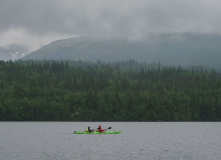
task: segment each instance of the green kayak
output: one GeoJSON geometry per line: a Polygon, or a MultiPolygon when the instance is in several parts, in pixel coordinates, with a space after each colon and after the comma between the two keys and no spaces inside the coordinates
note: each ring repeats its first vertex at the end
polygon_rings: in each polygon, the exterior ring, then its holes
{"type": "Polygon", "coordinates": [[[99,132],[80,132],[74,131],[74,134],[118,134],[122,132],[120,131],[113,131],[99,132]]]}

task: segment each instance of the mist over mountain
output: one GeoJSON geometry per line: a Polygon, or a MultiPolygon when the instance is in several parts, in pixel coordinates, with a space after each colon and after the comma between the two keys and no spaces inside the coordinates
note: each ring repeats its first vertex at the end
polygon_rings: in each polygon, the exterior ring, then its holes
{"type": "Polygon", "coordinates": [[[27,54],[29,54],[29,52],[27,48],[22,46],[16,45],[11,45],[7,47],[0,47],[0,60],[2,60],[6,61],[11,60],[13,61],[21,58],[27,54]]]}
{"type": "Polygon", "coordinates": [[[144,40],[137,40],[115,39],[106,39],[86,37],[86,36],[55,41],[37,50],[26,56],[21,58],[23,60],[33,59],[34,60],[74,60],[95,61],[99,60],[107,62],[118,61],[132,59],[139,61],[152,62],[160,62],[161,64],[172,65],[205,65],[210,66],[217,65],[221,65],[221,36],[212,34],[164,34],[160,35],[153,35],[144,40]]]}

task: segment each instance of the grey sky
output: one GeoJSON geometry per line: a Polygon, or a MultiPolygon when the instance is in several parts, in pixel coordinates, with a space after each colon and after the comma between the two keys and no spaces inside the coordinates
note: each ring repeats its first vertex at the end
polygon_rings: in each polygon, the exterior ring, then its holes
{"type": "Polygon", "coordinates": [[[0,0],[0,47],[6,47],[12,44],[24,45],[28,47],[32,50],[36,49],[40,46],[48,43],[57,39],[67,38],[76,36],[85,35],[95,36],[107,38],[119,38],[140,39],[148,37],[149,34],[156,33],[184,33],[188,32],[199,33],[210,33],[221,34],[221,0],[0,0]]]}

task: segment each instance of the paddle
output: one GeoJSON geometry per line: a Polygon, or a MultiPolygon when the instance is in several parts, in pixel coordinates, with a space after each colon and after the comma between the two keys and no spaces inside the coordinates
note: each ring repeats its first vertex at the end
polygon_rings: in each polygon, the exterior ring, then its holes
{"type": "Polygon", "coordinates": [[[104,129],[107,130],[113,128],[111,127],[107,128],[109,129],[104,129]]]}
{"type": "MultiPolygon", "coordinates": [[[[109,129],[103,129],[106,130],[113,128],[111,127],[107,128],[109,129]]],[[[92,131],[96,130],[97,129],[93,129],[92,131]]]]}

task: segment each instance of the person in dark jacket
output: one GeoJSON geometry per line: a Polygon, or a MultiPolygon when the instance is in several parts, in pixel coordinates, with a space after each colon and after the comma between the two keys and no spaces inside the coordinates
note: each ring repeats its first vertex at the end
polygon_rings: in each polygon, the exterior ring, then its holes
{"type": "Polygon", "coordinates": [[[90,125],[86,130],[85,132],[92,132],[94,131],[90,129],[90,125]]]}

